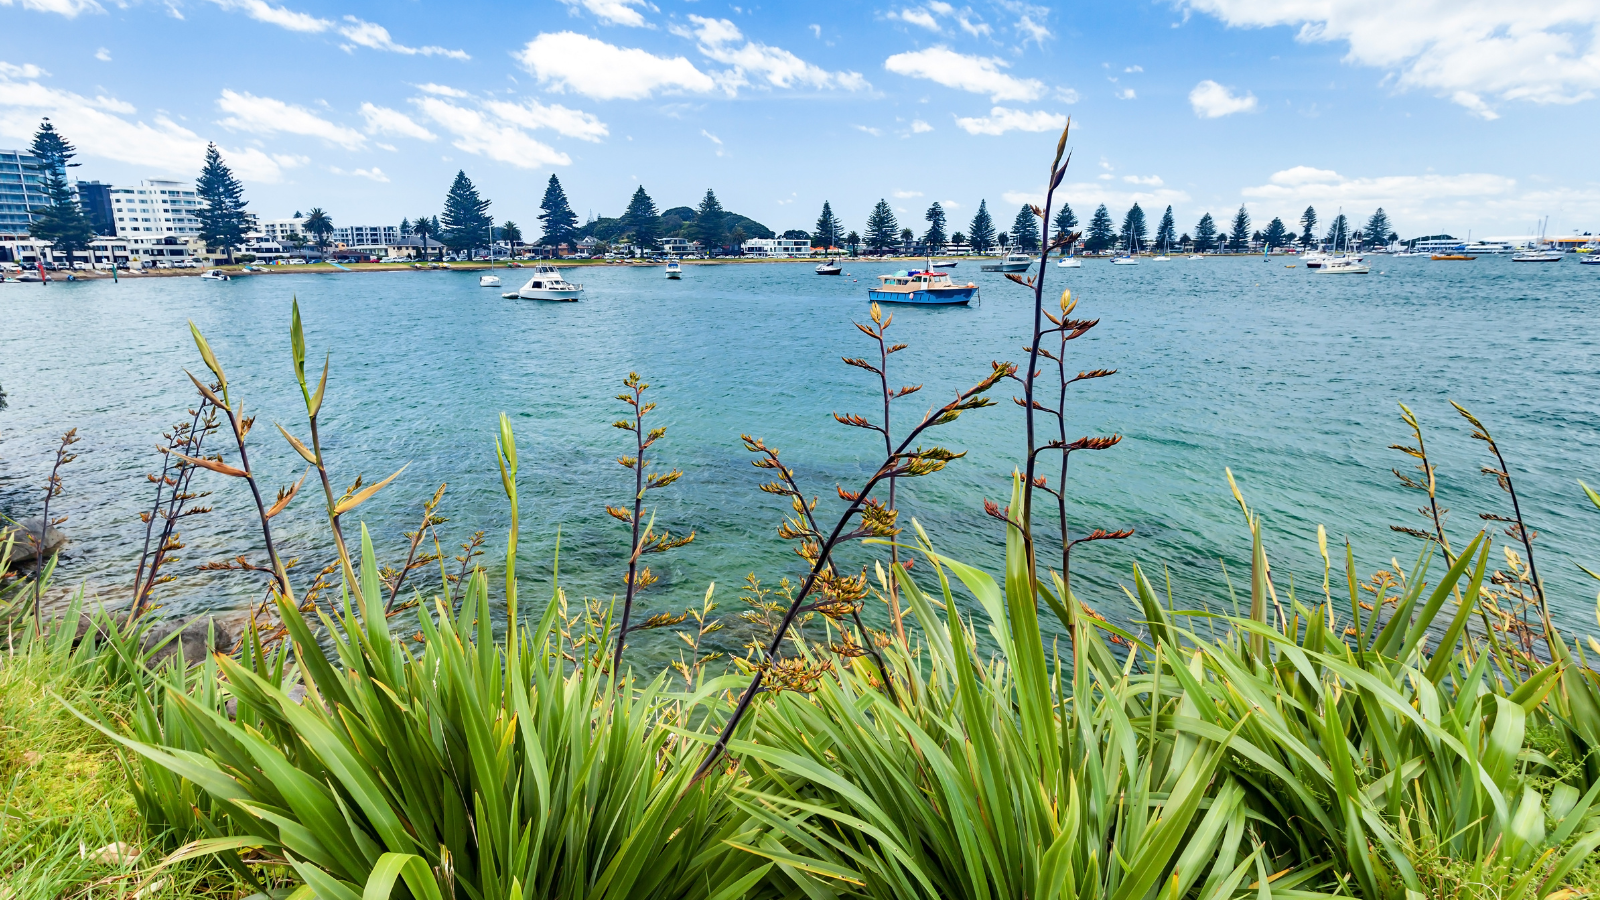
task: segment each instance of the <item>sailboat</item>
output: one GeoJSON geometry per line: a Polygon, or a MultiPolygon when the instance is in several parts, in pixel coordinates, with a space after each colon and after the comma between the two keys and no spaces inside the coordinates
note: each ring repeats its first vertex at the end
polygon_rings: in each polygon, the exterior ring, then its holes
{"type": "Polygon", "coordinates": [[[1539,243],[1537,248],[1531,246],[1512,256],[1512,262],[1560,262],[1564,256],[1560,251],[1553,248],[1547,243],[1545,234],[1548,223],[1548,216],[1541,221],[1539,243]]]}
{"type": "Polygon", "coordinates": [[[1129,249],[1123,256],[1117,257],[1112,260],[1114,265],[1138,265],[1137,252],[1137,237],[1130,234],[1129,241],[1129,249]]]}
{"type": "Polygon", "coordinates": [[[492,217],[489,221],[489,243],[488,252],[490,264],[490,273],[479,276],[479,287],[501,287],[501,278],[493,273],[495,255],[494,248],[492,217]]]}

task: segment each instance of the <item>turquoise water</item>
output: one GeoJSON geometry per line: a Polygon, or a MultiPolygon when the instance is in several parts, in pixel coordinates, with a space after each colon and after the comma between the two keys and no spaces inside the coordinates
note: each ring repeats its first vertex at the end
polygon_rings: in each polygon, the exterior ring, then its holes
{"type": "MultiPolygon", "coordinates": [[[[627,534],[602,508],[626,500],[632,481],[614,458],[627,451],[616,394],[630,369],[646,377],[668,436],[658,445],[661,463],[685,470],[680,484],[658,494],[658,524],[698,533],[694,544],[656,561],[663,580],[646,597],[649,611],[693,604],[714,580],[723,611],[732,614],[746,573],[771,581],[800,572],[799,558],[773,532],[784,508],[759,485],[738,437],[747,432],[778,446],[824,514],[841,506],[833,487],[858,483],[877,462],[870,433],[834,424],[831,411],[871,413],[877,401],[869,376],[838,361],[870,350],[850,321],[866,319],[865,289],[872,276],[896,267],[856,261],[845,278],[815,277],[807,264],[695,266],[671,283],[656,269],[578,269],[588,297],[576,305],[504,300],[468,273],[277,275],[213,284],[190,278],[0,287],[0,377],[12,404],[0,414],[0,512],[33,515],[57,434],[74,425],[83,439],[56,506],[75,542],[61,574],[110,593],[126,590],[158,434],[193,402],[181,369],[201,367],[184,325],[190,318],[208,334],[248,412],[260,414],[251,459],[270,485],[292,482],[303,468],[268,422],[306,431],[288,355],[289,298],[299,295],[312,356],[333,352],[323,434],[336,480],[378,479],[409,462],[405,475],[359,511],[386,560],[396,563],[425,498],[448,481],[441,536],[452,545],[485,528],[497,562],[507,517],[492,453],[497,413],[511,414],[521,454],[524,596],[546,596],[557,528],[561,529],[561,580],[571,597],[609,597],[620,588],[627,534]]],[[[1388,526],[1422,524],[1389,469],[1409,464],[1387,445],[1410,441],[1395,404],[1406,401],[1424,421],[1458,546],[1479,526],[1478,512],[1509,513],[1509,502],[1478,469],[1491,461],[1446,402],[1457,398],[1486,421],[1507,452],[1559,623],[1593,634],[1596,587],[1575,564],[1600,565],[1600,513],[1584,499],[1577,479],[1600,484],[1600,377],[1593,322],[1600,271],[1568,262],[1534,267],[1488,257],[1468,264],[1382,258],[1370,277],[1331,277],[1246,258],[1114,266],[1102,261],[1048,273],[1050,294],[1069,284],[1101,326],[1074,344],[1071,367],[1119,369],[1071,395],[1072,434],[1123,433],[1119,448],[1075,459],[1071,509],[1080,525],[1137,528],[1136,538],[1075,553],[1075,587],[1115,620],[1132,612],[1120,589],[1136,559],[1158,578],[1165,565],[1179,607],[1227,603],[1220,559],[1238,579],[1248,568],[1249,536],[1223,476],[1227,466],[1265,522],[1280,591],[1292,574],[1298,591],[1319,594],[1322,574],[1314,533],[1324,523],[1334,546],[1348,537],[1364,574],[1414,559],[1418,546],[1388,526]]],[[[911,346],[894,357],[893,381],[927,386],[896,406],[902,423],[983,376],[993,359],[1022,360],[1031,312],[1024,291],[965,262],[954,272],[983,286],[979,308],[896,309],[891,335],[911,346]]],[[[907,484],[900,499],[947,554],[997,568],[1004,534],[981,510],[984,497],[1005,501],[1022,442],[1022,411],[1008,402],[964,416],[938,439],[969,454],[939,475],[907,484]]],[[[166,608],[177,613],[239,606],[258,594],[249,576],[193,572],[199,561],[257,551],[259,536],[245,493],[214,477],[216,513],[194,519],[166,608]]],[[[301,582],[330,557],[316,530],[320,497],[310,491],[274,524],[287,555],[303,557],[301,582]]],[[[843,553],[852,567],[871,557],[859,546],[843,553]]],[[[659,640],[639,653],[673,653],[659,640]]]]}

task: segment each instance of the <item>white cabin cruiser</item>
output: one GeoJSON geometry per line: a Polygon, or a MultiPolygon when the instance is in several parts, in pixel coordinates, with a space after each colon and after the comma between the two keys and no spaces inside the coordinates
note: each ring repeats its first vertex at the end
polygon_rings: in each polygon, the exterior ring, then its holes
{"type": "Polygon", "coordinates": [[[515,293],[503,295],[508,299],[518,298],[525,299],[563,301],[575,301],[583,295],[583,285],[567,282],[553,265],[535,265],[530,279],[515,293]]]}
{"type": "Polygon", "coordinates": [[[501,286],[501,279],[498,275],[487,274],[479,276],[479,287],[497,287],[501,286]]]}
{"type": "Polygon", "coordinates": [[[229,281],[232,277],[220,269],[212,269],[207,271],[200,276],[200,280],[221,281],[229,281]]]}

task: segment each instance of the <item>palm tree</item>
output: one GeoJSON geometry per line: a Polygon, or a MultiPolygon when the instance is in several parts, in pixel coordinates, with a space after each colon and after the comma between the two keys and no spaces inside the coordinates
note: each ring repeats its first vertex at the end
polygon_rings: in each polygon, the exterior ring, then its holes
{"type": "Polygon", "coordinates": [[[418,237],[421,242],[420,252],[423,260],[428,259],[428,239],[435,233],[430,216],[424,215],[413,220],[412,227],[412,233],[418,237]]]}
{"type": "Polygon", "coordinates": [[[307,232],[313,236],[314,243],[320,252],[324,254],[329,243],[329,236],[334,229],[331,218],[319,207],[314,207],[309,211],[303,226],[307,232]]]}
{"type": "Polygon", "coordinates": [[[519,227],[514,221],[507,220],[501,227],[501,237],[508,242],[511,248],[511,254],[513,257],[517,256],[517,249],[522,241],[523,237],[519,227]]]}

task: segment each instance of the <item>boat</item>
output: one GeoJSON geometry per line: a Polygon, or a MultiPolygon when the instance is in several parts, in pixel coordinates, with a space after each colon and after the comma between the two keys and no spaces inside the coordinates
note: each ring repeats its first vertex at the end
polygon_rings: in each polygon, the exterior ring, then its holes
{"type": "Polygon", "coordinates": [[[498,275],[487,274],[479,276],[479,287],[496,287],[501,286],[501,279],[498,275]]]}
{"type": "Polygon", "coordinates": [[[1202,255],[1197,253],[1191,255],[1186,258],[1189,260],[1203,260],[1206,258],[1202,255]]]}
{"type": "Polygon", "coordinates": [[[1530,249],[1517,253],[1511,257],[1513,262],[1560,262],[1564,255],[1561,251],[1549,249],[1530,249]]]}
{"type": "MultiPolygon", "coordinates": [[[[936,268],[952,268],[959,265],[959,261],[944,261],[940,262],[935,262],[931,263],[931,267],[936,268]]],[[[1583,253],[1587,251],[1579,251],[1583,253]]]]}
{"type": "Polygon", "coordinates": [[[1017,272],[1027,270],[1034,262],[1028,254],[1022,253],[1010,253],[999,263],[984,265],[980,269],[985,272],[1017,272]]]}
{"type": "Polygon", "coordinates": [[[1430,258],[1435,261],[1468,261],[1475,260],[1477,256],[1461,253],[1448,253],[1444,254],[1432,254],[1430,258]]]}
{"type": "Polygon", "coordinates": [[[584,292],[582,285],[567,282],[553,265],[538,265],[533,267],[533,274],[525,284],[516,292],[502,295],[507,299],[526,299],[564,301],[576,301],[584,292]]]}
{"type": "Polygon", "coordinates": [[[231,276],[219,269],[212,269],[203,273],[200,277],[201,280],[220,281],[227,281],[231,280],[231,276]]]}
{"type": "Polygon", "coordinates": [[[1578,261],[1583,265],[1600,265],[1600,256],[1592,255],[1587,255],[1578,261]]]}
{"type": "Polygon", "coordinates": [[[1342,256],[1327,260],[1317,271],[1323,274],[1370,274],[1370,267],[1362,262],[1359,257],[1342,256]]]}
{"type": "Polygon", "coordinates": [[[815,268],[815,274],[822,275],[831,275],[836,276],[841,274],[842,266],[835,260],[830,259],[819,264],[815,268]]]}
{"type": "Polygon", "coordinates": [[[25,271],[16,277],[15,281],[21,283],[43,283],[53,280],[47,274],[43,275],[32,271],[25,271]]]}
{"type": "Polygon", "coordinates": [[[868,288],[868,298],[874,302],[925,305],[966,305],[978,296],[978,286],[970,282],[965,285],[955,285],[947,272],[929,270],[905,270],[878,276],[881,284],[876,288],[868,288]]]}
{"type": "Polygon", "coordinates": [[[1400,258],[1427,257],[1429,254],[1423,251],[1411,250],[1397,252],[1392,254],[1393,257],[1400,258]]]}
{"type": "Polygon", "coordinates": [[[1112,260],[1113,265],[1138,265],[1138,259],[1131,255],[1125,255],[1123,256],[1117,257],[1112,260]]]}
{"type": "Polygon", "coordinates": [[[1057,264],[1058,268],[1081,268],[1081,260],[1076,257],[1068,256],[1059,260],[1057,264]]]}
{"type": "Polygon", "coordinates": [[[682,275],[682,268],[680,263],[676,259],[668,261],[665,267],[665,277],[670,280],[680,280],[682,275]]]}

